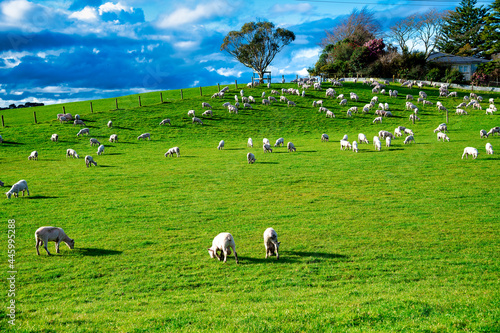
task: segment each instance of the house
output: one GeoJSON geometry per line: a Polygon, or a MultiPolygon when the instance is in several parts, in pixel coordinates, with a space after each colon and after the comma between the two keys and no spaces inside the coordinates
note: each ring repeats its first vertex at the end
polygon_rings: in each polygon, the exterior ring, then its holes
{"type": "Polygon", "coordinates": [[[478,66],[483,63],[489,62],[490,60],[483,59],[474,57],[467,57],[457,56],[449,54],[437,52],[430,55],[426,61],[431,62],[446,64],[450,64],[452,68],[457,69],[462,73],[466,81],[470,81],[474,72],[475,72],[478,66]]]}

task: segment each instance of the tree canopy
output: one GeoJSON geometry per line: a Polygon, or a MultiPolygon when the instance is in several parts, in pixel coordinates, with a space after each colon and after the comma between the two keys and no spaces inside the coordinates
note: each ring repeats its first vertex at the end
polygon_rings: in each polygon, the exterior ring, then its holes
{"type": "Polygon", "coordinates": [[[480,36],[483,42],[482,48],[487,56],[500,53],[500,0],[495,0],[490,6],[490,11],[489,15],[485,16],[484,19],[485,26],[483,31],[480,36]]]}
{"type": "Polygon", "coordinates": [[[224,39],[220,49],[227,52],[237,59],[241,63],[247,67],[251,68],[258,73],[261,82],[264,76],[264,72],[271,63],[275,57],[284,47],[295,40],[295,34],[291,31],[281,28],[275,28],[274,24],[265,20],[264,22],[250,22],[243,25],[240,31],[230,31],[224,39]]]}

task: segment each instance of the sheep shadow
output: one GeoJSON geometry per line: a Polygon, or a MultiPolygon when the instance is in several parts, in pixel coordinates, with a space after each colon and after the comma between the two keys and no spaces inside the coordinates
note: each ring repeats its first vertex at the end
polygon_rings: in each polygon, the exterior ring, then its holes
{"type": "Polygon", "coordinates": [[[109,156],[114,155],[123,155],[123,153],[108,153],[105,155],[111,155],[109,156]]]}
{"type": "Polygon", "coordinates": [[[280,164],[277,162],[256,162],[259,164],[280,164]]]}
{"type": "Polygon", "coordinates": [[[117,166],[109,165],[98,165],[99,167],[104,168],[113,168],[117,166]]]}
{"type": "Polygon", "coordinates": [[[118,255],[122,254],[123,251],[112,250],[95,248],[76,248],[75,251],[80,253],[85,256],[101,256],[118,255]]]}
{"type": "Polygon", "coordinates": [[[18,145],[24,145],[24,143],[15,142],[9,141],[3,141],[2,144],[18,145]]]}
{"type": "Polygon", "coordinates": [[[346,259],[350,258],[348,256],[334,253],[317,252],[299,251],[287,251],[287,253],[295,256],[304,257],[311,257],[319,259],[319,258],[324,259],[346,259]]]}
{"type": "Polygon", "coordinates": [[[315,153],[318,151],[308,150],[299,150],[296,152],[300,152],[303,153],[301,152],[306,153],[315,153]]]}
{"type": "Polygon", "coordinates": [[[28,199],[56,199],[59,197],[55,196],[50,196],[38,195],[34,195],[32,196],[28,196],[28,199]]]}
{"type": "Polygon", "coordinates": [[[115,126],[113,124],[112,128],[127,130],[136,130],[134,129],[129,127],[115,126]]]}
{"type": "Polygon", "coordinates": [[[226,148],[228,149],[225,148],[224,150],[245,150],[245,148],[226,148]]]}

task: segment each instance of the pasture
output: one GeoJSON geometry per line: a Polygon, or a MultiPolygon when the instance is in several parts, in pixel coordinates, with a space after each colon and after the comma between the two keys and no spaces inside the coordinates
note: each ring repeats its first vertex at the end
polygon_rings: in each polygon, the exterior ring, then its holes
{"type": "MultiPolygon", "coordinates": [[[[455,108],[469,92],[459,90],[457,99],[440,97],[435,87],[409,89],[393,83],[385,89],[398,89],[398,98],[378,94],[380,102],[388,102],[393,116],[373,125],[374,113],[345,115],[350,106],[362,107],[373,97],[370,86],[348,82],[334,90],[347,95],[347,106],[339,106],[339,99],[324,97],[329,83],[323,83],[323,91],[307,90],[306,97],[286,96],[298,105],[292,108],[278,101],[269,106],[261,105],[261,93],[271,94],[267,87],[243,88],[245,95],[257,98],[252,109],[239,108],[239,114],[230,114],[222,105],[240,92],[232,84],[224,99],[210,99],[217,87],[203,87],[203,98],[197,89],[185,90],[181,101],[179,91],[163,92],[164,103],[159,103],[159,92],[141,95],[142,108],[138,106],[138,96],[120,97],[117,111],[114,100],[94,100],[92,113],[87,102],[64,104],[66,112],[80,115],[90,130],[89,136],[75,136],[81,127],[57,121],[62,105],[3,111],[6,127],[0,129],[4,141],[0,146],[1,179],[7,188],[22,178],[28,182],[30,196],[0,200],[2,221],[1,274],[7,277],[7,220],[15,220],[16,326],[7,323],[7,283],[2,290],[1,330],[21,332],[326,332],[500,332],[500,173],[498,153],[487,155],[484,148],[487,141],[500,153],[500,135],[480,139],[479,130],[500,126],[499,112],[486,116],[487,99],[494,97],[499,106],[500,94],[481,93],[483,110],[467,109],[469,115],[454,115],[455,108]],[[416,97],[422,89],[434,104],[440,100],[449,111],[448,134],[450,142],[438,142],[433,131],[446,118],[434,105],[419,106],[419,121],[412,125],[404,103],[407,93],[416,97]],[[62,242],[60,254],[55,254],[54,243],[49,243],[50,258],[43,249],[36,255],[34,233],[39,226],[60,226],[76,243],[72,251],[62,242]],[[237,266],[231,254],[226,264],[210,258],[207,249],[219,232],[230,232],[234,237],[240,262],[237,266]],[[413,129],[415,143],[403,145],[404,136],[392,141],[392,146],[375,152],[371,139],[381,130],[394,131],[400,125],[413,129]],[[279,262],[273,257],[266,259],[262,235],[267,227],[274,227],[281,242],[279,262]],[[366,134],[370,144],[358,144],[359,152],[341,151],[339,141],[346,133],[352,143],[360,132],[366,134]],[[280,136],[285,139],[285,147],[273,147],[273,153],[263,153],[262,138],[268,138],[272,145],[280,136]],[[337,117],[328,119],[311,102],[320,99],[337,117]],[[478,148],[478,159],[461,159],[464,147],[478,148]],[[106,146],[102,156],[88,142],[92,136],[106,146]],[[203,101],[211,104],[214,117],[201,117],[203,101]],[[193,124],[186,113],[193,108],[204,125],[193,124]],[[180,146],[180,157],[164,157],[164,153],[171,147],[180,146]],[[99,166],[85,167],[84,155],[91,155],[99,166]],[[81,159],[65,157],[67,148],[74,148],[81,159]],[[40,153],[37,162],[26,159],[33,149],[40,153]],[[255,153],[256,163],[247,164],[246,152],[255,153]],[[151,132],[151,140],[137,140],[138,134],[151,132]],[[358,103],[348,100],[351,90],[360,96],[358,103]],[[298,150],[288,154],[286,143],[292,141],[298,150]],[[110,134],[118,134],[118,143],[107,142],[110,134]],[[330,142],[320,142],[322,132],[329,134],[330,142]],[[157,125],[164,118],[170,118],[172,125],[157,125]],[[59,142],[49,141],[53,133],[59,134],[59,142]],[[216,150],[220,139],[225,141],[224,149],[216,150]],[[253,138],[254,148],[247,147],[247,138],[253,138]],[[39,123],[34,124],[33,110],[39,123]]],[[[273,84],[273,89],[297,87],[297,84],[273,84]]]]}

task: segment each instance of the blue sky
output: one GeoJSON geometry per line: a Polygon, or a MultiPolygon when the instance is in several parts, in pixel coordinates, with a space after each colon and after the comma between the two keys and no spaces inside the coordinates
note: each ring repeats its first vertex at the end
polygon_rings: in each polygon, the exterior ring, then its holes
{"type": "Polygon", "coordinates": [[[430,4],[440,10],[454,8],[459,1],[420,1],[416,0],[396,1],[361,0],[357,1],[252,1],[228,0],[194,1],[124,0],[118,1],[86,0],[51,0],[43,1],[9,0],[0,2],[0,107],[28,102],[42,102],[46,104],[120,96],[140,92],[223,84],[235,81],[246,83],[251,80],[252,71],[240,64],[220,49],[223,38],[230,30],[239,30],[244,23],[259,20],[268,20],[295,33],[297,39],[276,57],[270,69],[276,81],[282,74],[289,80],[297,75],[307,75],[306,68],[314,65],[321,50],[318,45],[339,18],[365,6],[374,11],[381,22],[387,24],[395,19],[428,9],[430,4]]]}

